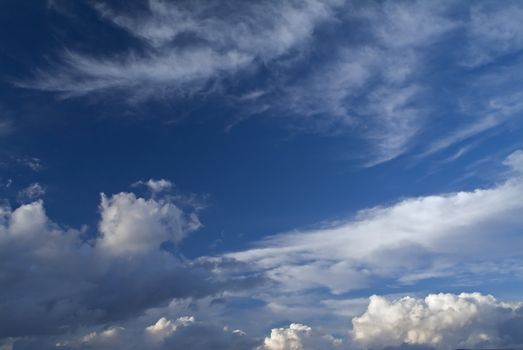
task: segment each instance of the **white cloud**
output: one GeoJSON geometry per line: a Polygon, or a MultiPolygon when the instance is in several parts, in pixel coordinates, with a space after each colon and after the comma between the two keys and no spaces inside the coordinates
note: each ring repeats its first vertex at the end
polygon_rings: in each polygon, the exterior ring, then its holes
{"type": "MultiPolygon", "coordinates": [[[[512,73],[507,71],[499,71],[492,82],[492,76],[485,76],[479,79],[479,81],[472,85],[472,89],[480,91],[485,89],[485,85],[489,85],[489,89],[494,88],[504,91],[500,94],[487,93],[491,96],[485,97],[486,101],[471,101],[470,103],[474,105],[474,110],[466,112],[472,114],[471,121],[467,120],[465,124],[456,123],[455,129],[443,136],[429,142],[425,150],[418,155],[418,157],[425,157],[448,148],[458,143],[465,141],[502,125],[512,119],[519,118],[523,108],[522,98],[523,94],[520,92],[513,92],[513,86],[517,84],[506,76],[512,73]]],[[[515,69],[521,69],[521,67],[516,66],[515,69]]],[[[474,96],[475,100],[479,96],[474,96]]]]}
{"type": "Polygon", "coordinates": [[[517,150],[508,156],[504,162],[505,165],[518,172],[523,173],[523,150],[517,150]]]}
{"type": "MultiPolygon", "coordinates": [[[[262,66],[268,73],[252,88],[257,101],[240,102],[250,93],[243,91],[233,91],[241,97],[230,99],[248,105],[252,114],[293,115],[293,126],[309,131],[343,133],[363,140],[367,147],[360,157],[365,166],[380,164],[416,149],[424,157],[503,124],[508,118],[497,111],[480,110],[479,115],[470,117],[455,109],[465,93],[461,87],[455,87],[457,92],[442,104],[453,110],[436,113],[434,102],[448,90],[435,76],[449,79],[449,74],[469,73],[462,65],[474,66],[494,61],[504,55],[519,52],[523,46],[523,33],[518,27],[521,10],[520,2],[511,2],[504,6],[493,3],[467,4],[451,1],[432,3],[422,1],[406,2],[354,3],[338,0],[235,2],[205,1],[177,2],[150,0],[138,11],[117,9],[109,2],[98,2],[94,7],[103,20],[119,28],[135,39],[136,50],[101,57],[69,50],[62,53],[56,67],[38,70],[34,80],[18,84],[26,87],[58,92],[66,96],[78,96],[110,90],[123,92],[134,101],[160,97],[193,96],[196,92],[227,91],[227,81],[262,66]],[[439,113],[453,115],[453,121],[434,138],[433,130],[423,133],[442,119],[439,113]],[[332,30],[325,39],[316,36],[318,28],[327,22],[332,30]],[[444,51],[447,70],[439,65],[444,51]],[[323,44],[332,40],[334,44],[326,50],[323,44]],[[467,56],[461,63],[456,56],[467,56]],[[297,77],[294,65],[300,69],[297,77]]],[[[477,100],[500,99],[490,89],[491,96],[482,96],[477,100]]],[[[229,128],[250,113],[243,110],[229,128]]],[[[465,91],[475,91],[476,87],[465,87],[465,91]]]]}
{"type": "Polygon", "coordinates": [[[330,18],[332,9],[339,1],[325,1],[309,0],[301,2],[291,0],[282,2],[270,1],[255,3],[192,2],[188,3],[173,3],[160,0],[150,0],[146,10],[137,14],[113,11],[108,5],[95,5],[103,18],[124,29],[131,35],[142,39],[146,54],[126,54],[109,58],[97,58],[75,52],[67,51],[62,55],[62,64],[54,71],[41,71],[34,82],[19,84],[25,87],[60,92],[66,95],[82,95],[109,89],[123,90],[138,98],[148,98],[159,91],[162,96],[165,92],[186,94],[202,89],[208,80],[226,75],[233,75],[238,71],[258,61],[266,62],[276,58],[307,41],[318,24],[330,18]],[[194,39],[183,45],[176,41],[181,36],[190,36],[194,39]]]}
{"type": "Polygon", "coordinates": [[[157,194],[162,192],[167,191],[174,187],[174,185],[171,181],[163,179],[156,180],[154,179],[150,179],[146,181],[139,181],[133,184],[133,186],[137,186],[142,185],[148,188],[152,193],[157,194]]]}
{"type": "Polygon", "coordinates": [[[405,153],[413,144],[418,133],[424,126],[427,113],[423,107],[422,93],[428,85],[423,79],[428,50],[448,33],[457,28],[459,24],[447,16],[448,3],[431,4],[426,2],[384,2],[377,5],[371,4],[349,7],[344,21],[358,21],[362,35],[368,35],[363,43],[340,44],[319,68],[313,69],[310,75],[298,80],[295,86],[281,87],[288,93],[280,104],[286,109],[297,115],[297,119],[310,124],[316,129],[322,128],[351,130],[368,143],[368,149],[363,158],[366,166],[372,166],[395,158],[405,153]]]}
{"type": "Polygon", "coordinates": [[[462,293],[458,295],[450,294],[431,294],[423,299],[418,299],[407,297],[391,301],[379,296],[372,296],[367,309],[364,314],[352,319],[353,329],[351,333],[354,340],[368,348],[381,348],[399,346],[403,344],[418,345],[426,345],[440,349],[448,349],[465,347],[498,346],[503,342],[499,333],[499,326],[506,321],[516,317],[520,304],[513,304],[498,302],[494,297],[482,295],[478,293],[462,293]]]}
{"type": "Polygon", "coordinates": [[[114,327],[114,326],[99,332],[92,332],[88,334],[82,338],[81,342],[90,346],[93,347],[99,348],[103,346],[117,346],[117,343],[120,339],[122,333],[125,329],[122,327],[114,327]]]}
{"type": "Polygon", "coordinates": [[[342,341],[331,336],[324,334],[305,325],[296,323],[292,323],[288,328],[275,328],[271,330],[270,336],[266,337],[262,346],[259,347],[258,350],[318,350],[340,348],[342,341]]]}
{"type": "Polygon", "coordinates": [[[159,341],[172,334],[180,325],[187,326],[195,322],[194,317],[190,316],[184,316],[176,319],[177,320],[171,321],[164,317],[161,318],[153,325],[146,327],[146,333],[150,336],[156,341],[159,341]]]}
{"type": "Polygon", "coordinates": [[[106,251],[112,254],[127,254],[146,253],[158,249],[161,243],[166,241],[179,242],[190,232],[198,229],[201,225],[196,215],[187,215],[172,202],[161,199],[151,199],[137,198],[133,193],[120,193],[108,198],[102,193],[100,206],[101,218],[99,229],[102,236],[97,244],[106,251]]]}
{"type": "MultiPolygon", "coordinates": [[[[466,263],[485,261],[500,264],[506,259],[521,261],[523,257],[516,247],[523,242],[515,233],[523,227],[523,218],[520,214],[523,209],[523,179],[517,174],[506,181],[487,189],[477,189],[472,191],[405,199],[390,206],[373,208],[359,212],[356,217],[344,223],[335,223],[330,227],[307,231],[286,233],[273,236],[259,242],[254,248],[227,255],[249,264],[253,270],[260,271],[281,285],[284,290],[301,290],[325,286],[336,293],[367,287],[383,278],[392,279],[398,284],[411,284],[424,279],[455,276],[460,273],[471,272],[464,270],[466,263]]],[[[509,165],[518,165],[522,152],[516,152],[508,158],[509,165]]]]}

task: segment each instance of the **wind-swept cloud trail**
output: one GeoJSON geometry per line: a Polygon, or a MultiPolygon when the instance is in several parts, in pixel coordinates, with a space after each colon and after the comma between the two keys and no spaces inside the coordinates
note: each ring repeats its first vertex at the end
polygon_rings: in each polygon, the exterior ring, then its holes
{"type": "Polygon", "coordinates": [[[354,219],[322,229],[276,235],[256,243],[252,249],[231,253],[226,256],[248,263],[282,285],[282,289],[290,291],[326,287],[336,294],[369,287],[378,281],[388,280],[400,284],[410,284],[424,279],[455,276],[460,273],[468,273],[466,264],[486,261],[501,263],[507,259],[523,260],[518,248],[523,239],[517,234],[523,225],[521,213],[523,209],[522,151],[517,151],[509,156],[505,162],[513,172],[513,177],[491,188],[479,189],[472,191],[405,199],[390,206],[373,208],[359,212],[354,219]]]}
{"type": "MultiPolygon", "coordinates": [[[[150,0],[141,13],[115,12],[109,4],[97,3],[95,8],[103,19],[121,28],[131,36],[139,39],[144,43],[143,54],[135,52],[120,54],[110,58],[102,58],[67,50],[62,54],[60,67],[49,71],[40,70],[33,82],[26,84],[31,88],[59,92],[66,96],[76,96],[116,89],[132,95],[139,100],[147,99],[159,93],[163,95],[169,91],[183,95],[202,89],[212,79],[233,75],[251,65],[256,65],[256,61],[265,62],[273,60],[310,39],[316,25],[328,19],[337,1],[320,1],[312,0],[303,2],[289,1],[280,2],[268,1],[257,3],[235,3],[205,2],[177,3],[159,0],[150,0]],[[190,42],[182,39],[191,36],[190,42]]],[[[27,85],[20,82],[21,87],[27,85]]]]}
{"type": "MultiPolygon", "coordinates": [[[[222,95],[237,105],[239,117],[230,126],[252,115],[275,116],[283,125],[313,133],[344,135],[365,144],[366,151],[356,156],[365,167],[374,166],[405,155],[416,155],[415,160],[431,156],[507,123],[521,114],[521,107],[501,110],[498,103],[517,93],[512,87],[513,74],[503,74],[503,68],[492,64],[518,54],[523,47],[522,35],[516,24],[522,10],[519,2],[510,2],[503,6],[492,4],[466,4],[450,1],[433,4],[421,1],[405,2],[362,3],[338,0],[326,1],[264,1],[256,3],[234,2],[172,2],[161,0],[150,0],[137,9],[131,7],[125,10],[102,1],[92,6],[100,18],[112,31],[116,27],[132,38],[128,50],[101,56],[68,48],[57,54],[56,64],[37,68],[33,77],[15,82],[18,86],[57,93],[63,97],[94,95],[119,97],[137,104],[153,99],[182,100],[198,95],[222,95]],[[501,95],[495,85],[482,83],[489,75],[506,76],[505,93],[501,95]],[[461,84],[454,82],[456,76],[466,76],[479,69],[478,77],[461,84]],[[440,123],[452,117],[453,123],[440,130],[440,123]],[[435,73],[446,78],[435,79],[435,73]],[[255,96],[246,101],[242,96],[255,96]]],[[[512,70],[521,70],[517,59],[512,70]]]]}

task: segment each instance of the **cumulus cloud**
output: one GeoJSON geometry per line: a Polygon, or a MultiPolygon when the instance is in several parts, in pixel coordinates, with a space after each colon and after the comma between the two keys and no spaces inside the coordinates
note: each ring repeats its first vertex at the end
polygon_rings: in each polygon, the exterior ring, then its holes
{"type": "Polygon", "coordinates": [[[458,295],[452,294],[431,294],[423,299],[405,297],[391,301],[379,296],[372,296],[366,312],[362,315],[352,320],[353,328],[352,333],[353,339],[369,348],[381,348],[404,345],[426,345],[440,349],[448,349],[464,347],[501,346],[507,341],[500,332],[500,327],[509,320],[516,318],[520,304],[499,302],[493,296],[476,293],[462,293],[458,295]]]}
{"type": "MultiPolygon", "coordinates": [[[[471,267],[481,262],[502,265],[509,259],[517,263],[523,261],[523,257],[516,247],[523,243],[517,234],[523,225],[521,213],[522,207],[523,183],[521,175],[517,173],[506,181],[492,187],[470,191],[405,199],[389,206],[378,207],[360,211],[352,220],[316,230],[292,232],[276,235],[263,240],[250,249],[229,254],[228,256],[248,263],[254,270],[261,271],[288,291],[294,291],[325,287],[336,293],[365,288],[385,279],[398,285],[414,284],[422,280],[438,278],[456,278],[460,273],[481,279],[482,271],[471,267]]],[[[508,159],[508,164],[512,166],[519,164],[522,152],[514,152],[508,159]]],[[[513,275],[508,272],[505,278],[512,279],[513,275]]]]}
{"type": "Polygon", "coordinates": [[[224,280],[213,272],[211,267],[190,262],[161,248],[162,241],[179,241],[189,232],[197,228],[197,218],[189,212],[184,212],[167,198],[148,199],[136,197],[133,193],[120,193],[112,196],[102,196],[101,215],[98,236],[85,240],[85,232],[64,227],[55,223],[48,218],[42,201],[25,204],[15,209],[5,205],[0,206],[0,285],[0,339],[37,336],[71,332],[81,326],[96,326],[133,317],[152,307],[166,304],[174,298],[197,298],[246,287],[253,283],[254,278],[242,278],[238,280],[224,280]]]}
{"type": "Polygon", "coordinates": [[[176,331],[179,326],[187,326],[195,322],[194,317],[190,316],[185,316],[179,318],[174,321],[169,320],[164,317],[161,318],[153,325],[146,327],[146,331],[153,339],[158,340],[162,340],[176,331]]]}
{"type": "Polygon", "coordinates": [[[275,328],[258,348],[267,350],[336,349],[391,349],[404,347],[448,350],[458,348],[502,347],[513,346],[521,341],[517,327],[521,324],[522,304],[501,302],[492,296],[478,293],[444,294],[428,294],[425,298],[417,298],[408,296],[394,299],[376,295],[371,296],[366,311],[352,318],[352,329],[347,333],[348,337],[344,340],[302,324],[292,324],[287,328],[275,328]]]}
{"type": "Polygon", "coordinates": [[[99,226],[99,230],[102,236],[97,244],[106,251],[112,254],[128,254],[145,253],[158,249],[161,243],[166,241],[179,242],[190,232],[198,229],[201,225],[196,215],[186,214],[169,200],[158,199],[160,200],[139,198],[131,193],[120,193],[108,198],[106,195],[102,194],[100,207],[101,219],[99,226]]]}
{"type": "Polygon", "coordinates": [[[270,336],[266,337],[263,343],[264,344],[256,349],[261,350],[301,350],[308,349],[312,350],[331,349],[341,348],[342,341],[333,337],[330,335],[324,334],[308,326],[302,324],[294,323],[287,328],[275,328],[271,330],[270,336]]]}

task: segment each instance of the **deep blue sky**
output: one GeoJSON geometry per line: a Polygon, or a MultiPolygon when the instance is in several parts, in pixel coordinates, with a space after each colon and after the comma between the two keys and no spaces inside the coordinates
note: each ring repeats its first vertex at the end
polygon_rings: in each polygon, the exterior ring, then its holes
{"type": "MultiPolygon", "coordinates": [[[[149,320],[133,320],[138,315],[162,313],[151,309],[170,301],[216,297],[225,306],[219,311],[202,311],[200,317],[238,327],[251,312],[261,313],[262,326],[246,325],[259,338],[274,326],[285,326],[291,322],[311,323],[337,335],[357,312],[329,313],[329,309],[300,311],[303,305],[333,300],[357,303],[373,294],[390,295],[473,292],[492,293],[502,299],[519,300],[521,255],[511,249],[519,243],[521,203],[509,197],[520,190],[523,119],[523,50],[522,7],[520,2],[426,2],[292,1],[275,2],[197,1],[2,1],[0,15],[0,194],[10,219],[18,209],[43,200],[48,228],[79,230],[79,254],[96,257],[99,249],[136,254],[133,237],[162,237],[157,228],[189,224],[189,216],[171,221],[171,212],[158,217],[118,202],[117,194],[149,198],[152,206],[167,204],[199,218],[200,228],[177,228],[158,242],[177,247],[174,254],[184,264],[232,258],[244,267],[223,266],[211,273],[222,278],[257,276],[263,286],[254,289],[209,285],[201,289],[198,278],[188,281],[190,292],[167,292],[134,310],[132,317],[106,306],[111,318],[68,321],[57,317],[75,333],[79,327],[108,327],[122,322],[131,328],[149,320]],[[113,232],[103,226],[115,206],[123,226],[113,232]],[[157,190],[143,183],[150,179],[171,181],[168,187],[157,190]],[[100,193],[115,201],[104,207],[100,193]]],[[[116,272],[103,272],[104,281],[114,275],[129,279],[148,272],[140,269],[122,277],[116,272]]],[[[44,295],[35,304],[61,301],[50,287],[50,296],[44,295]]],[[[156,254],[143,265],[163,271],[156,254]]],[[[20,330],[1,337],[32,336],[32,330],[20,330]]],[[[384,336],[382,343],[358,345],[378,347],[390,341],[384,336]]],[[[147,282],[157,292],[153,282],[135,281],[135,289],[147,282]]],[[[112,295],[109,288],[96,293],[112,295]]]]}

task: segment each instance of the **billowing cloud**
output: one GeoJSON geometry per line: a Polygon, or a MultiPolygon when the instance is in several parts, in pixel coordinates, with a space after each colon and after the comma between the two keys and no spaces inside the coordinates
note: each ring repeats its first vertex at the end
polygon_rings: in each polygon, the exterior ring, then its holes
{"type": "MultiPolygon", "coordinates": [[[[146,199],[137,197],[131,193],[120,193],[112,196],[102,196],[101,215],[98,236],[85,240],[86,232],[60,226],[47,217],[42,200],[26,204],[15,209],[5,206],[0,207],[0,301],[0,339],[55,334],[72,331],[81,326],[93,326],[126,319],[138,315],[150,307],[166,304],[174,298],[196,298],[236,289],[234,280],[222,280],[219,275],[214,275],[211,267],[195,264],[180,258],[160,246],[164,242],[178,242],[189,232],[197,228],[199,224],[195,214],[178,208],[169,198],[146,199]]],[[[251,283],[249,278],[243,278],[238,282],[245,288],[251,283]]]]}
{"type": "Polygon", "coordinates": [[[109,198],[102,193],[100,208],[101,216],[99,231],[102,236],[96,245],[112,254],[127,254],[146,253],[158,249],[162,242],[169,241],[176,243],[182,240],[186,234],[199,228],[200,223],[196,215],[187,215],[173,203],[167,200],[159,199],[160,200],[137,198],[133,193],[119,193],[109,198]]]}
{"type": "Polygon", "coordinates": [[[425,345],[440,349],[465,348],[474,348],[488,346],[502,346],[511,343],[515,339],[507,339],[508,334],[500,333],[500,327],[508,321],[517,318],[518,310],[521,314],[521,304],[499,302],[494,297],[477,293],[462,293],[458,295],[452,294],[431,294],[423,299],[407,297],[391,301],[379,296],[371,296],[368,308],[364,314],[353,319],[352,337],[357,342],[364,344],[366,348],[381,348],[399,346],[403,344],[416,345],[425,345]]]}
{"type": "Polygon", "coordinates": [[[275,328],[271,330],[270,336],[266,337],[263,343],[264,344],[256,349],[261,350],[309,350],[332,349],[341,348],[342,343],[341,339],[337,339],[330,335],[324,334],[308,326],[301,324],[293,323],[287,328],[275,328]]]}
{"type": "Polygon", "coordinates": [[[176,331],[179,326],[186,326],[195,322],[194,317],[190,316],[185,316],[177,319],[173,321],[169,320],[164,317],[161,318],[153,325],[148,326],[146,329],[147,334],[151,336],[154,340],[162,340],[176,331]]]}

